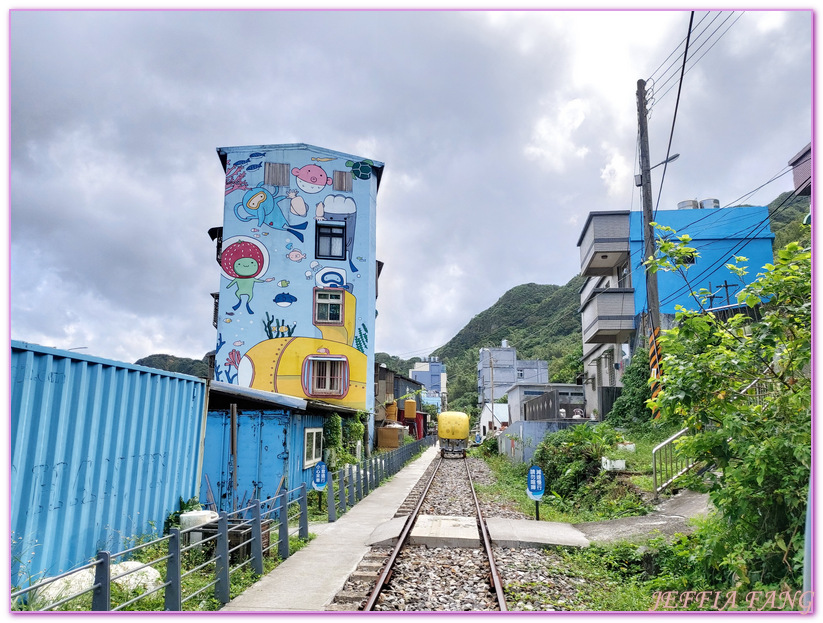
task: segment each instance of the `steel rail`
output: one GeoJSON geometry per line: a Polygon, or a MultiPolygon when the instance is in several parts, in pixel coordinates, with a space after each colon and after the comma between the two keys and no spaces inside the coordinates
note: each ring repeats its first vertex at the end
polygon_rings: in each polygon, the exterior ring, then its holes
{"type": "Polygon", "coordinates": [[[477,524],[487,556],[490,568],[490,582],[496,594],[500,611],[503,612],[507,611],[507,607],[501,579],[497,570],[491,545],[491,540],[485,520],[482,514],[478,498],[474,489],[473,483],[470,472],[468,462],[464,460],[465,465],[470,487],[476,510],[477,524]]]}
{"type": "Polygon", "coordinates": [[[365,611],[372,611],[383,588],[388,582],[391,575],[394,564],[408,537],[416,520],[424,500],[439,469],[444,458],[440,457],[437,462],[432,474],[420,495],[416,505],[412,512],[407,518],[401,531],[396,545],[392,551],[390,556],[380,575],[372,592],[363,609],[365,611]]]}

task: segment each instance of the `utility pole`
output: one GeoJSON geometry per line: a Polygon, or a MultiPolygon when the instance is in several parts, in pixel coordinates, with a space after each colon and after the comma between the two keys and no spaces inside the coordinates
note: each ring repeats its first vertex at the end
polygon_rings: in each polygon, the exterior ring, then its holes
{"type": "Polygon", "coordinates": [[[490,372],[491,394],[491,406],[492,428],[495,429],[496,428],[494,423],[495,419],[494,408],[494,360],[492,356],[492,352],[490,348],[489,351],[490,372]]]}
{"type": "MultiPolygon", "coordinates": [[[[645,81],[641,79],[637,83],[637,97],[640,150],[640,162],[642,186],[643,218],[644,248],[644,261],[655,254],[654,229],[651,223],[654,219],[652,205],[652,197],[650,171],[650,164],[645,81]]],[[[652,330],[660,327],[659,320],[659,299],[657,274],[651,272],[646,269],[646,280],[647,303],[651,320],[652,330]]]]}

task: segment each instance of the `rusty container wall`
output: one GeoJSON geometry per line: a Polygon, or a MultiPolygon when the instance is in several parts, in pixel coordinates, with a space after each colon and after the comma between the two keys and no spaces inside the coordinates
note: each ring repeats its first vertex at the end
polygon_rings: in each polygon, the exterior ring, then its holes
{"type": "Polygon", "coordinates": [[[10,379],[10,450],[11,562],[12,584],[26,585],[31,577],[55,575],[88,561],[100,550],[119,551],[128,547],[128,538],[162,529],[166,515],[177,509],[181,496],[185,501],[197,495],[206,383],[203,379],[12,341],[10,379]]]}

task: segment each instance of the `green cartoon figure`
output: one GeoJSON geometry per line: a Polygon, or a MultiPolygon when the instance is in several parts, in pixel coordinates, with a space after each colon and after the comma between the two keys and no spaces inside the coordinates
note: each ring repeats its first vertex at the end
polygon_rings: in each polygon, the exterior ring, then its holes
{"type": "Polygon", "coordinates": [[[265,271],[267,260],[264,248],[247,239],[243,239],[230,245],[222,251],[220,263],[227,277],[233,278],[225,288],[236,287],[237,303],[231,308],[237,310],[242,303],[242,296],[247,296],[246,307],[249,314],[254,314],[250,306],[253,295],[254,284],[273,281],[273,277],[263,280],[256,278],[265,271]]]}

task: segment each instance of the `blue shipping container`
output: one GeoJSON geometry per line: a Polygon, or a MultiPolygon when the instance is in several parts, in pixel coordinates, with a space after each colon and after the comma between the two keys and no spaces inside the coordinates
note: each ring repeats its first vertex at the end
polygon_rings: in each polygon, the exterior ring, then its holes
{"type": "Polygon", "coordinates": [[[127,547],[127,538],[162,529],[167,514],[178,509],[180,497],[186,500],[197,495],[201,460],[200,450],[204,431],[206,380],[198,378],[12,341],[10,378],[11,400],[11,584],[24,584],[31,578],[56,575],[88,561],[100,550],[118,551],[127,547]]]}

